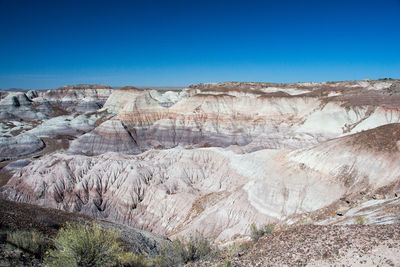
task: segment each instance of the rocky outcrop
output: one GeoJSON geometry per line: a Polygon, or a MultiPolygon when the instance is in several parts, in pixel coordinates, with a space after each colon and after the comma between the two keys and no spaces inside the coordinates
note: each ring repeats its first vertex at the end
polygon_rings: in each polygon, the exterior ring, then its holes
{"type": "Polygon", "coordinates": [[[137,154],[141,153],[141,152],[136,142],[134,135],[128,131],[126,125],[122,121],[116,120],[108,120],[101,124],[94,130],[86,134],[81,136],[78,140],[74,140],[71,145],[69,152],[79,154],[100,154],[104,153],[108,151],[120,152],[126,154],[137,154]]]}
{"type": "Polygon", "coordinates": [[[29,134],[21,134],[17,136],[9,138],[0,138],[0,161],[8,160],[9,159],[14,159],[23,156],[31,154],[42,150],[45,146],[44,142],[39,138],[33,135],[29,134]]]}
{"type": "Polygon", "coordinates": [[[87,112],[93,112],[101,108],[113,91],[112,87],[100,85],[80,85],[76,86],[65,86],[55,90],[19,92],[9,92],[5,97],[0,100],[0,104],[1,110],[0,119],[20,118],[23,119],[40,120],[47,119],[52,116],[65,115],[72,112],[82,113],[87,112]]]}
{"type": "Polygon", "coordinates": [[[96,127],[96,123],[101,120],[110,118],[112,115],[106,112],[96,112],[92,113],[86,113],[78,115],[78,114],[59,116],[46,120],[31,130],[27,131],[29,133],[35,135],[39,137],[49,137],[56,138],[59,136],[80,136],[90,131],[96,127]]]}
{"type": "Polygon", "coordinates": [[[104,109],[105,109],[110,112],[114,113],[118,113],[123,107],[129,103],[134,102],[136,98],[144,94],[146,92],[142,90],[135,87],[130,86],[126,86],[114,91],[107,100],[104,105],[104,109]]]}
{"type": "Polygon", "coordinates": [[[20,160],[17,160],[10,163],[1,170],[1,171],[10,172],[14,172],[30,164],[32,162],[29,160],[24,159],[20,160]]]}
{"type": "Polygon", "coordinates": [[[76,85],[74,86],[63,86],[58,89],[54,90],[50,90],[40,93],[40,98],[36,101],[46,101],[55,106],[68,112],[93,112],[103,107],[104,104],[113,91],[112,87],[104,85],[76,85]]]}
{"type": "Polygon", "coordinates": [[[29,120],[42,119],[46,116],[44,114],[32,112],[37,110],[32,105],[32,101],[27,97],[25,93],[21,92],[10,92],[5,98],[0,100],[0,119],[25,119],[29,120]]]}
{"type": "Polygon", "coordinates": [[[38,92],[34,90],[31,90],[27,92],[26,95],[26,96],[31,100],[39,96],[39,93],[38,92]]]}
{"type": "MultiPolygon", "coordinates": [[[[109,152],[123,152],[129,154],[138,154],[145,150],[154,147],[161,148],[177,146],[175,142],[170,141],[171,136],[175,134],[172,130],[170,133],[158,132],[162,129],[152,129],[151,126],[158,118],[162,118],[168,111],[164,106],[170,106],[169,101],[174,101],[179,99],[178,94],[167,92],[161,94],[153,90],[144,91],[133,87],[124,87],[114,92],[106,102],[102,111],[118,114],[112,122],[106,122],[100,125],[92,132],[77,139],[69,151],[73,153],[98,154],[109,152]],[[162,134],[167,136],[160,136],[162,134]]],[[[182,93],[180,97],[184,97],[182,93]]]]}
{"type": "Polygon", "coordinates": [[[135,87],[130,86],[126,86],[114,91],[107,100],[103,108],[109,112],[118,114],[121,110],[126,109],[133,111],[132,109],[138,104],[141,106],[142,107],[147,108],[149,103],[156,104],[157,108],[164,107],[169,107],[187,96],[187,92],[183,91],[179,92],[173,91],[160,92],[156,90],[145,90],[139,89],[135,87]],[[142,100],[142,104],[140,104],[140,98],[142,100]]]}
{"type": "MultiPolygon", "coordinates": [[[[106,120],[114,115],[105,111],[97,112],[98,109],[102,107],[104,103],[113,90],[111,87],[99,85],[79,85],[77,86],[67,86],[56,90],[40,91],[33,91],[7,92],[0,101],[0,137],[5,137],[10,138],[27,132],[38,137],[48,137],[52,138],[78,136],[86,133],[90,131],[102,121],[106,120]]],[[[37,150],[22,145],[20,150],[27,148],[26,153],[17,153],[13,158],[23,155],[27,155],[37,150]]],[[[2,139],[1,143],[8,142],[13,140],[2,139]]]]}
{"type": "Polygon", "coordinates": [[[11,108],[12,107],[29,106],[31,103],[30,99],[23,93],[10,93],[0,102],[2,103],[0,103],[3,108],[9,107],[11,108]]]}

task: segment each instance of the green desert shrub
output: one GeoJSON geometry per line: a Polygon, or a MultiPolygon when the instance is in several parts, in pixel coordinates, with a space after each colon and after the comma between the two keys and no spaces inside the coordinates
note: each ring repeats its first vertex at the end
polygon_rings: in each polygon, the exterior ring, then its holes
{"type": "Polygon", "coordinates": [[[225,260],[224,263],[220,263],[215,266],[217,267],[232,267],[232,264],[230,260],[225,260]]]}
{"type": "Polygon", "coordinates": [[[133,254],[132,260],[130,261],[123,265],[125,266],[138,267],[142,267],[159,266],[156,261],[153,259],[149,258],[146,256],[142,254],[133,254]]]}
{"type": "Polygon", "coordinates": [[[33,230],[34,231],[18,231],[12,232],[7,235],[7,242],[15,246],[16,247],[31,253],[40,258],[44,256],[45,252],[49,247],[51,243],[49,239],[44,236],[44,235],[37,231],[33,230]]]}
{"type": "Polygon", "coordinates": [[[272,233],[275,229],[276,224],[274,223],[269,223],[262,226],[258,228],[254,223],[250,225],[250,229],[251,237],[254,242],[257,242],[259,239],[260,238],[265,235],[268,234],[272,233]]]}
{"type": "Polygon", "coordinates": [[[160,252],[158,259],[157,265],[162,266],[173,266],[183,264],[190,262],[199,260],[204,258],[210,255],[213,251],[211,243],[203,234],[197,232],[192,234],[186,239],[178,238],[171,242],[164,242],[161,247],[160,252]]]}
{"type": "Polygon", "coordinates": [[[355,220],[354,218],[356,224],[363,225],[367,224],[369,220],[367,220],[369,219],[362,216],[357,216],[356,218],[355,216],[355,220]]]}
{"type": "Polygon", "coordinates": [[[168,266],[184,264],[187,257],[186,252],[184,240],[183,240],[179,238],[171,242],[163,242],[161,246],[160,253],[157,264],[160,266],[168,266]]]}
{"type": "Polygon", "coordinates": [[[48,250],[46,261],[45,259],[46,266],[115,266],[127,263],[132,263],[135,259],[135,255],[124,251],[121,245],[118,241],[119,237],[119,233],[109,230],[102,229],[98,224],[67,224],[66,227],[60,229],[54,241],[54,249],[48,250]]]}
{"type": "Polygon", "coordinates": [[[204,237],[204,235],[198,232],[193,233],[195,234],[190,235],[186,243],[187,257],[187,261],[195,261],[205,257],[211,253],[212,251],[211,243],[208,239],[204,237]]]}

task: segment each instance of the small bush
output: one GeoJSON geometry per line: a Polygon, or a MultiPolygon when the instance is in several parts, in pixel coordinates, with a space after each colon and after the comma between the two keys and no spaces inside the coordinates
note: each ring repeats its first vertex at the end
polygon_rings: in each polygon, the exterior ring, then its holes
{"type": "Polygon", "coordinates": [[[163,242],[160,249],[160,256],[158,259],[160,266],[169,266],[183,264],[185,263],[187,257],[186,254],[186,250],[185,246],[184,241],[179,238],[171,242],[163,242]]]}
{"type": "Polygon", "coordinates": [[[364,224],[368,223],[368,218],[364,218],[363,216],[357,216],[356,218],[355,216],[355,220],[354,218],[356,224],[362,225],[366,225],[364,224]]]}
{"type": "Polygon", "coordinates": [[[32,231],[17,231],[7,234],[7,242],[15,246],[16,247],[31,253],[35,255],[36,257],[43,258],[45,251],[50,247],[50,242],[44,235],[34,230],[32,231]]]}
{"type": "Polygon", "coordinates": [[[190,235],[188,239],[181,239],[179,238],[171,242],[164,242],[161,247],[160,255],[158,259],[158,264],[161,266],[173,266],[187,263],[192,261],[196,261],[205,257],[211,254],[212,250],[211,244],[209,240],[205,238],[203,234],[197,232],[194,234],[190,235]]]}
{"type": "Polygon", "coordinates": [[[250,247],[250,246],[249,242],[243,243],[236,242],[232,244],[226,247],[225,247],[219,251],[220,257],[220,258],[224,258],[225,260],[224,264],[221,263],[217,266],[231,266],[232,261],[234,258],[241,257],[250,247]]]}
{"type": "Polygon", "coordinates": [[[189,237],[186,243],[187,257],[187,261],[195,261],[200,259],[206,256],[211,253],[212,250],[210,241],[208,239],[204,237],[204,235],[198,232],[195,232],[195,234],[189,236],[189,237]]]}
{"type": "Polygon", "coordinates": [[[219,267],[232,267],[232,264],[230,260],[225,260],[223,264],[220,263],[215,266],[219,267]]]}
{"type": "Polygon", "coordinates": [[[133,262],[135,260],[135,256],[131,253],[124,252],[118,240],[119,236],[117,232],[102,229],[98,224],[86,224],[82,225],[74,224],[67,224],[66,228],[61,228],[54,241],[54,249],[47,251],[46,265],[51,266],[114,266],[120,264],[133,262]]]}
{"type": "Polygon", "coordinates": [[[153,261],[145,256],[146,255],[141,254],[139,255],[133,254],[132,260],[125,265],[127,266],[140,267],[157,266],[158,266],[156,261],[153,261]]]}
{"type": "Polygon", "coordinates": [[[254,242],[257,242],[259,239],[260,238],[265,235],[268,234],[272,233],[275,229],[276,224],[272,223],[269,223],[264,225],[259,228],[253,223],[250,226],[251,237],[254,242]]]}

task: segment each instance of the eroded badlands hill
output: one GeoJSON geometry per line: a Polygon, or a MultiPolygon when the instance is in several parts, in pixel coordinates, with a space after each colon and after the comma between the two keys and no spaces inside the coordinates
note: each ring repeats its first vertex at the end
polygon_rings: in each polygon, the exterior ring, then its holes
{"type": "MultiPolygon", "coordinates": [[[[400,95],[399,81],[387,79],[374,81],[281,84],[259,83],[230,83],[194,85],[180,92],[163,92],[126,87],[117,90],[85,88],[61,88],[50,94],[56,96],[64,113],[50,116],[29,130],[24,126],[19,135],[5,138],[1,146],[13,144],[12,140],[28,134],[42,139],[51,137],[53,141],[63,134],[65,145],[59,146],[39,159],[32,158],[26,163],[8,167],[8,173],[13,176],[0,191],[3,198],[92,215],[174,237],[199,230],[218,242],[248,237],[250,223],[263,224],[269,221],[295,223],[306,219],[323,224],[338,223],[352,223],[355,216],[367,216],[371,223],[393,223],[397,214],[385,212],[380,208],[398,206],[399,189],[400,95]],[[63,102],[67,103],[77,93],[89,96],[88,105],[77,102],[75,108],[65,108],[63,102]]],[[[15,158],[34,152],[20,146],[21,152],[15,158]]],[[[39,96],[31,99],[24,93],[33,104],[39,96]]]]}
{"type": "Polygon", "coordinates": [[[40,91],[16,92],[6,92],[1,95],[0,104],[0,161],[11,159],[15,159],[35,153],[47,147],[56,147],[49,150],[55,150],[66,145],[59,146],[55,143],[69,143],[66,140],[79,136],[93,129],[99,119],[112,117],[109,113],[96,111],[104,105],[104,104],[113,91],[112,87],[101,85],[78,85],[76,86],[65,86],[56,90],[40,91]]]}
{"type": "MultiPolygon", "coordinates": [[[[369,82],[350,82],[318,84],[287,84],[279,85],[244,83],[202,84],[193,86],[173,99],[176,103],[169,107],[164,107],[162,98],[154,96],[150,91],[139,91],[131,87],[118,92],[111,96],[104,106],[104,110],[118,113],[114,120],[120,120],[126,126],[115,129],[116,134],[120,133],[126,137],[123,142],[134,142],[136,147],[131,152],[143,151],[152,148],[169,148],[177,146],[190,146],[194,147],[211,146],[226,147],[232,145],[246,146],[246,152],[267,148],[301,148],[333,138],[369,129],[389,123],[399,122],[400,116],[399,109],[400,95],[397,91],[398,81],[371,81],[369,82]],[[129,132],[130,136],[126,136],[124,128],[129,132]]],[[[74,141],[72,152],[77,153],[83,150],[88,154],[98,154],[109,151],[122,152],[117,146],[114,150],[110,147],[96,148],[109,141],[109,135],[114,135],[108,130],[109,122],[104,125],[99,125],[95,138],[84,136],[74,141]],[[86,148],[88,141],[92,147],[91,151],[86,148]]]]}
{"type": "Polygon", "coordinates": [[[356,199],[361,192],[372,196],[378,191],[384,191],[384,198],[393,198],[400,187],[400,152],[389,145],[400,141],[400,124],[391,124],[380,128],[322,143],[313,147],[299,150],[263,150],[246,154],[238,154],[218,148],[153,150],[134,156],[126,156],[115,153],[108,153],[94,157],[59,154],[52,154],[34,162],[17,172],[3,189],[2,196],[10,199],[97,216],[167,235],[181,234],[197,230],[203,231],[217,240],[224,240],[240,235],[248,235],[248,226],[253,222],[260,224],[267,221],[281,221],[300,214],[312,212],[335,203],[342,198],[356,199]],[[381,145],[377,148],[366,143],[356,144],[361,135],[373,135],[381,145]],[[391,132],[390,139],[381,141],[383,133],[391,132]]]}

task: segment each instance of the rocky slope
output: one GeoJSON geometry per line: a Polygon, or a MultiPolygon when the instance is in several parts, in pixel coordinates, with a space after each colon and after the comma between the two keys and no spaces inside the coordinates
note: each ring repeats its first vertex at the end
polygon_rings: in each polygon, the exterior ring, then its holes
{"type": "Polygon", "coordinates": [[[393,224],[391,225],[375,225],[365,226],[361,225],[341,226],[326,226],[304,225],[279,230],[262,238],[254,245],[248,243],[249,249],[240,249],[240,246],[233,247],[228,255],[222,258],[198,262],[194,264],[189,264],[185,266],[217,266],[229,261],[232,266],[335,266],[398,266],[400,263],[400,250],[398,249],[400,244],[400,224],[393,224]]]}

